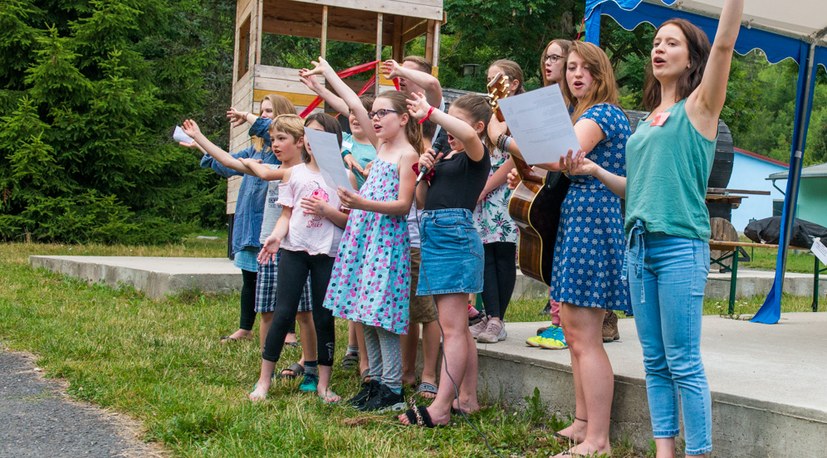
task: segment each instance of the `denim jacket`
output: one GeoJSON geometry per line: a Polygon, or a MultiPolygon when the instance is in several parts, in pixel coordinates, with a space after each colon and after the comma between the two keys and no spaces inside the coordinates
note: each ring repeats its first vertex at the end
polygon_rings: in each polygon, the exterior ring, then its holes
{"type": "MultiPolygon", "coordinates": [[[[202,158],[200,165],[204,168],[210,168],[220,175],[226,177],[243,175],[237,199],[232,238],[232,250],[233,256],[239,251],[246,247],[260,248],[260,232],[262,223],[265,200],[268,187],[268,182],[257,177],[240,173],[221,164],[206,153],[202,158]]],[[[272,164],[279,163],[269,146],[258,152],[251,146],[231,156],[238,158],[245,158],[260,159],[263,163],[272,164]]]]}

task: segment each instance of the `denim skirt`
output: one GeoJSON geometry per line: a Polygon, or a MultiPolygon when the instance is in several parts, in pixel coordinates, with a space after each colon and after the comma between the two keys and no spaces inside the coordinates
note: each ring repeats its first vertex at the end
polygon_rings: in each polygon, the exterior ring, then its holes
{"type": "Polygon", "coordinates": [[[484,256],[482,242],[473,224],[471,210],[453,208],[451,209],[427,210],[422,212],[420,222],[421,250],[421,260],[419,280],[416,293],[418,296],[460,293],[477,293],[483,290],[484,256]]]}

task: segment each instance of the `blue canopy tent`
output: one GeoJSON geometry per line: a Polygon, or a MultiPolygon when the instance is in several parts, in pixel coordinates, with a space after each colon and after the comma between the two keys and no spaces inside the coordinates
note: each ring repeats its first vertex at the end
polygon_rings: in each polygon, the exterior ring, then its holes
{"type": "MultiPolygon", "coordinates": [[[[774,284],[761,308],[751,321],[773,325],[779,321],[787,252],[797,200],[807,128],[811,111],[817,65],[827,68],[827,42],[823,41],[827,33],[827,11],[822,0],[787,0],[783,5],[774,0],[748,0],[744,7],[743,22],[736,45],[736,53],[745,54],[754,49],[761,49],[772,64],[787,58],[795,60],[799,66],[789,173],[782,216],[781,244],[778,252],[774,284]]],[[[710,39],[714,39],[723,0],[586,0],[585,19],[585,40],[600,45],[600,18],[608,15],[628,31],[645,22],[657,26],[670,18],[684,18],[703,29],[710,39]]]]}

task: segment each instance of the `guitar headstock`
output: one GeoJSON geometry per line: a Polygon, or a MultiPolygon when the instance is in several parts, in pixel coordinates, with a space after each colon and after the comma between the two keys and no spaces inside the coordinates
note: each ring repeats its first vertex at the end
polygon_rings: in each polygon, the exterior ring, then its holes
{"type": "Polygon", "coordinates": [[[503,116],[499,109],[499,100],[508,97],[510,82],[509,77],[501,73],[497,73],[487,85],[488,95],[488,101],[492,109],[500,121],[504,121],[503,116]]]}

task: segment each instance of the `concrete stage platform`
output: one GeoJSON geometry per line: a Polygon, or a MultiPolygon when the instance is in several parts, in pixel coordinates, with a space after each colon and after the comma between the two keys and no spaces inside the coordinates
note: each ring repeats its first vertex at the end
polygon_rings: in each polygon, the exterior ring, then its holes
{"type": "MultiPolygon", "coordinates": [[[[770,326],[712,316],[703,317],[702,352],[713,398],[713,456],[734,458],[781,457],[827,457],[824,443],[827,433],[827,322],[827,313],[784,313],[779,324],[770,326]]],[[[574,413],[574,396],[568,350],[547,350],[525,346],[524,340],[535,333],[539,323],[507,323],[508,340],[493,345],[479,344],[480,364],[480,388],[490,401],[500,399],[511,405],[520,405],[537,387],[550,410],[566,417],[574,413]]],[[[612,420],[612,439],[627,439],[639,449],[648,449],[651,436],[641,351],[633,319],[624,319],[619,322],[621,340],[605,346],[616,375],[612,420]]]]}
{"type": "MultiPolygon", "coordinates": [[[[805,313],[783,314],[781,324],[769,326],[711,316],[704,317],[703,354],[713,396],[714,446],[716,457],[827,457],[823,442],[827,436],[827,337],[827,313],[805,313]]],[[[225,258],[162,258],[62,256],[30,256],[31,265],[96,282],[131,285],[154,298],[189,290],[225,292],[241,288],[240,271],[225,258]]],[[[568,416],[575,409],[568,352],[525,347],[524,340],[535,333],[539,323],[507,323],[508,339],[495,345],[480,344],[480,387],[490,400],[502,400],[511,405],[518,405],[538,387],[544,400],[552,411],[568,416]]],[[[651,431],[648,416],[641,352],[633,319],[620,320],[621,341],[605,345],[616,374],[612,432],[614,439],[628,439],[639,449],[648,449],[651,431]]],[[[772,273],[743,270],[739,271],[738,289],[753,294],[765,294],[772,282],[772,273]]],[[[519,275],[515,297],[545,297],[548,289],[538,282],[519,275]]],[[[727,298],[729,274],[710,274],[710,284],[719,283],[726,287],[716,294],[717,285],[707,286],[707,297],[727,298]]],[[[784,290],[803,281],[804,288],[811,288],[812,276],[805,274],[788,274],[784,290]]],[[[798,294],[809,296],[811,289],[798,294]]]]}
{"type": "Polygon", "coordinates": [[[32,267],[43,268],[91,282],[102,282],[110,286],[128,285],[142,291],[151,298],[160,299],[167,295],[180,293],[185,291],[228,292],[240,289],[242,284],[241,271],[227,258],[142,257],[80,256],[30,256],[29,260],[32,267]]]}
{"type": "MultiPolygon", "coordinates": [[[[130,285],[154,298],[159,298],[189,290],[199,290],[207,292],[225,292],[241,289],[241,273],[227,258],[186,258],[140,257],[72,256],[30,256],[30,264],[34,267],[40,267],[93,282],[103,282],[111,286],[122,284],[130,285]]],[[[737,297],[741,298],[768,294],[774,279],[774,272],[742,269],[738,272],[737,297]]],[[[519,271],[512,298],[546,298],[548,293],[548,287],[542,283],[522,275],[519,271]]],[[[784,292],[800,296],[812,296],[813,274],[787,273],[785,277],[784,292]]],[[[730,286],[730,273],[710,273],[705,295],[709,298],[728,299],[730,286]]],[[[827,296],[827,276],[822,276],[819,290],[822,297],[827,296]]]]}

